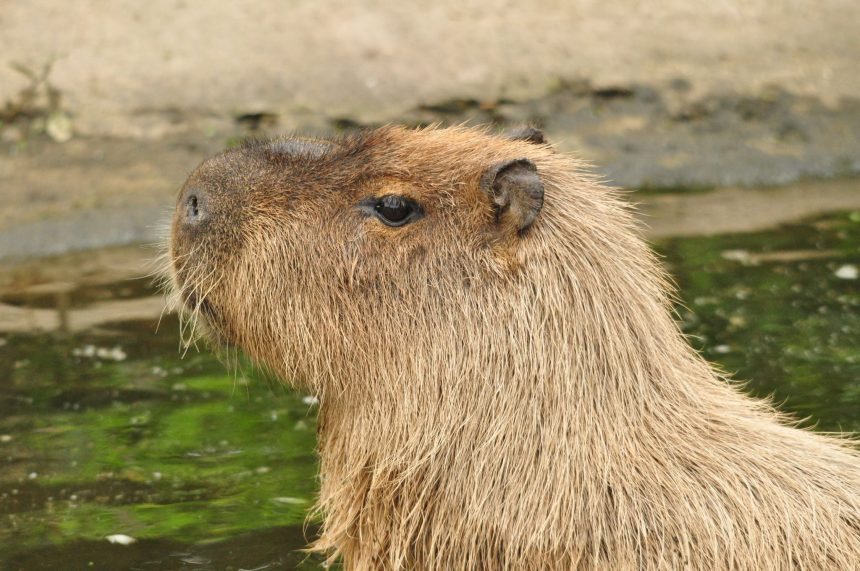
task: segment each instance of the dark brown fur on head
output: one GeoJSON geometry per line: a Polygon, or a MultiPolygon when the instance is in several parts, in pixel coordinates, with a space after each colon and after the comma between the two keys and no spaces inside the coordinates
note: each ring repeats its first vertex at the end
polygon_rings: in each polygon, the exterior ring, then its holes
{"type": "Polygon", "coordinates": [[[289,139],[252,143],[203,162],[180,192],[171,243],[172,272],[178,303],[203,316],[214,336],[235,344],[286,380],[320,395],[321,507],[327,521],[314,548],[342,558],[350,569],[852,569],[860,559],[860,460],[848,441],[793,428],[767,403],[748,398],[691,350],[672,319],[669,285],[616,192],[599,184],[576,160],[552,150],[536,130],[520,130],[503,137],[468,128],[411,130],[389,127],[335,140],[289,139]]]}

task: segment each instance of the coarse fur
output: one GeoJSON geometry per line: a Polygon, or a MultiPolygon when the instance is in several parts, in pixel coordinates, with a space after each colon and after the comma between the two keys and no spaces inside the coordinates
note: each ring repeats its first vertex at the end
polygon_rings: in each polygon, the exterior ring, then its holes
{"type": "Polygon", "coordinates": [[[284,379],[319,396],[322,532],[312,548],[342,560],[347,569],[506,569],[717,570],[856,569],[860,563],[860,458],[851,440],[799,429],[766,402],[748,397],[691,349],[672,318],[671,287],[618,192],[602,185],[576,160],[535,139],[504,138],[477,128],[384,128],[330,141],[291,140],[256,142],[206,161],[192,174],[181,193],[170,252],[172,278],[184,307],[202,315],[214,340],[239,347],[284,379]],[[543,206],[532,227],[522,230],[496,210],[481,186],[482,173],[499,162],[523,158],[535,164],[545,190],[543,206]],[[405,195],[423,206],[425,217],[395,229],[355,208],[360,199],[387,194],[405,195]],[[208,223],[202,230],[183,228],[182,199],[193,191],[205,195],[208,223]]]}

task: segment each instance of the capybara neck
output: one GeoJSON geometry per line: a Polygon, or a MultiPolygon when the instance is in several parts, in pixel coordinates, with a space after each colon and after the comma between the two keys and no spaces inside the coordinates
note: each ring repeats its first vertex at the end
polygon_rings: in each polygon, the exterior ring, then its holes
{"type": "Polygon", "coordinates": [[[239,345],[262,364],[320,396],[321,513],[326,519],[316,549],[343,560],[348,569],[853,569],[860,560],[860,459],[849,441],[792,427],[769,403],[749,398],[690,348],[673,319],[670,283],[642,239],[619,193],[600,185],[578,162],[549,148],[533,129],[498,138],[478,129],[384,129],[336,141],[258,144],[203,165],[182,191],[186,220],[174,223],[174,261],[197,247],[218,252],[218,262],[173,263],[182,296],[207,316],[213,335],[239,345]],[[212,183],[250,188],[246,195],[224,194],[223,203],[197,189],[212,183]],[[229,230],[198,229],[228,207],[237,223],[229,230]]]}

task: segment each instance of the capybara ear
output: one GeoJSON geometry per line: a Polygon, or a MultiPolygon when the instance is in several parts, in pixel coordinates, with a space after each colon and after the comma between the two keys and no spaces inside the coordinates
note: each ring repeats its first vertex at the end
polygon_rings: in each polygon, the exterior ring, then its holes
{"type": "Polygon", "coordinates": [[[512,224],[518,233],[522,233],[530,227],[542,208],[544,197],[544,186],[538,175],[536,166],[528,159],[522,158],[502,162],[488,168],[481,177],[481,188],[490,198],[495,208],[495,220],[498,225],[512,224]]]}
{"type": "Polygon", "coordinates": [[[543,132],[535,127],[525,126],[511,129],[503,133],[503,137],[513,140],[523,141],[535,144],[546,144],[546,139],[543,132]]]}

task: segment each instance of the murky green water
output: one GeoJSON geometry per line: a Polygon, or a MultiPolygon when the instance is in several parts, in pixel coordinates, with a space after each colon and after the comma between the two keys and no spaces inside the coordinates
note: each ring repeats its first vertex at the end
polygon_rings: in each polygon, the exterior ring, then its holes
{"type": "Polygon", "coordinates": [[[776,403],[824,431],[860,431],[860,278],[860,212],[835,215],[765,233],[672,240],[660,246],[670,270],[677,280],[684,306],[679,309],[684,328],[692,342],[709,359],[748,383],[749,392],[764,397],[772,395],[776,403]]]}
{"type": "Polygon", "coordinates": [[[189,353],[183,360],[178,353],[177,323],[167,319],[156,337],[153,322],[121,324],[106,331],[72,336],[6,336],[0,359],[0,559],[9,569],[242,569],[295,568],[305,557],[296,551],[307,544],[303,527],[317,487],[314,407],[304,399],[254,375],[230,374],[209,353],[189,353]],[[130,546],[109,543],[105,538],[119,533],[139,540],[130,546]]]}
{"type": "MultiPolygon", "coordinates": [[[[314,406],[310,399],[288,391],[251,371],[231,374],[206,351],[179,355],[176,321],[166,318],[156,336],[154,320],[109,324],[78,334],[0,334],[0,569],[274,569],[319,566],[296,551],[313,537],[313,522],[307,532],[302,530],[317,487],[314,406]],[[131,546],[112,543],[105,538],[119,533],[137,540],[131,546]]],[[[860,213],[842,213],[760,234],[670,240],[659,245],[680,286],[685,306],[679,309],[685,330],[707,357],[750,382],[748,390],[759,395],[774,394],[786,409],[808,418],[822,429],[860,430],[860,220],[860,213]]],[[[153,295],[144,283],[121,283],[113,287],[75,290],[65,298],[72,307],[84,307],[96,300],[153,295]]],[[[6,296],[5,303],[50,307],[54,298],[6,296]]]]}

